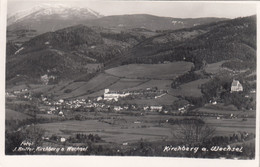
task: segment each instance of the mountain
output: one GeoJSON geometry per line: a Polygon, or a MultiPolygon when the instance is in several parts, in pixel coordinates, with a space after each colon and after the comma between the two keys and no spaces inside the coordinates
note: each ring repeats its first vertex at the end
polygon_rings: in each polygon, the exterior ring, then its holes
{"type": "Polygon", "coordinates": [[[123,15],[107,16],[103,16],[99,14],[99,13],[87,8],[82,8],[70,7],[62,5],[41,5],[25,11],[18,12],[8,17],[7,23],[8,27],[7,26],[8,31],[14,31],[23,29],[28,30],[36,30],[40,34],[51,31],[56,31],[56,30],[79,24],[83,24],[90,27],[93,26],[97,26],[122,30],[123,29],[143,28],[155,31],[156,30],[166,30],[170,29],[173,30],[177,29],[186,28],[218,21],[225,20],[225,18],[205,18],[185,19],[166,17],[162,17],[145,14],[123,15]]]}
{"type": "Polygon", "coordinates": [[[84,20],[85,21],[89,19],[96,19],[102,17],[99,13],[90,9],[86,8],[75,7],[71,7],[63,5],[52,5],[46,4],[44,5],[36,6],[31,9],[19,12],[16,13],[8,17],[7,21],[8,29],[9,31],[22,29],[37,30],[38,33],[41,33],[51,31],[55,31],[55,30],[79,24],[84,20]]]}

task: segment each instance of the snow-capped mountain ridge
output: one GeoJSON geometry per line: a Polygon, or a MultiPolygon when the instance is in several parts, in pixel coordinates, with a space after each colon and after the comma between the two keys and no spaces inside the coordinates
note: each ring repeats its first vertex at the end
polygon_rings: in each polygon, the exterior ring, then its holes
{"type": "Polygon", "coordinates": [[[28,19],[38,19],[42,17],[47,16],[55,15],[55,16],[60,18],[61,19],[71,18],[84,19],[93,19],[102,17],[102,15],[97,12],[92,10],[93,9],[78,7],[72,7],[60,4],[54,4],[56,5],[49,4],[46,4],[42,5],[36,6],[30,9],[14,13],[8,17],[7,24],[10,25],[14,23],[20,22],[20,21],[28,19]]]}

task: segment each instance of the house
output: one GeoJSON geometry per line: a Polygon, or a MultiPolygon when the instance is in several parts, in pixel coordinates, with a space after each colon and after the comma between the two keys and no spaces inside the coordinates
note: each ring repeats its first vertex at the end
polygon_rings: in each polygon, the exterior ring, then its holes
{"type": "Polygon", "coordinates": [[[249,92],[251,93],[256,93],[256,89],[255,91],[254,89],[249,92]]]}
{"type": "Polygon", "coordinates": [[[114,110],[117,111],[121,111],[123,108],[119,106],[114,106],[114,110]]]}
{"type": "Polygon", "coordinates": [[[63,116],[63,112],[61,110],[58,114],[59,116],[63,116]]]}
{"type": "Polygon", "coordinates": [[[151,111],[162,111],[162,106],[150,106],[151,111]]]}
{"type": "Polygon", "coordinates": [[[217,101],[213,101],[212,104],[215,105],[217,104],[217,101]]]}
{"type": "Polygon", "coordinates": [[[233,80],[231,87],[231,93],[234,92],[238,92],[243,91],[243,87],[241,83],[237,80],[233,80]]]}
{"type": "Polygon", "coordinates": [[[18,90],[13,92],[14,94],[18,94],[22,92],[18,90]]]}
{"type": "Polygon", "coordinates": [[[97,101],[101,101],[102,99],[102,97],[99,97],[98,96],[97,101]]]}
{"type": "Polygon", "coordinates": [[[60,98],[59,103],[63,103],[64,101],[65,100],[61,99],[60,98]]]}
{"type": "Polygon", "coordinates": [[[62,137],[60,138],[60,142],[65,142],[66,140],[66,138],[62,137]]]}

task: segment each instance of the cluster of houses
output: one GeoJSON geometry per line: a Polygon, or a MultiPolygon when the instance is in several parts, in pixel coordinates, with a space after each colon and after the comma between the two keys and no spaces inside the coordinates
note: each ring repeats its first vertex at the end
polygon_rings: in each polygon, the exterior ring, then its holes
{"type": "Polygon", "coordinates": [[[181,113],[185,113],[189,107],[193,106],[194,105],[187,103],[189,104],[187,104],[182,107],[178,108],[178,111],[181,113]]]}
{"type": "Polygon", "coordinates": [[[141,110],[146,111],[163,112],[163,106],[161,105],[142,106],[138,106],[133,104],[121,105],[116,105],[112,103],[109,103],[109,104],[98,101],[98,99],[90,100],[82,99],[66,100],[62,99],[56,100],[48,100],[48,98],[42,96],[41,99],[42,104],[45,106],[42,112],[46,112],[46,114],[56,114],[60,116],[64,116],[64,112],[69,111],[80,108],[83,109],[88,109],[83,111],[87,111],[92,109],[90,108],[95,108],[95,110],[100,111],[111,111],[111,110],[116,112],[121,111],[137,111],[141,110]]]}
{"type": "Polygon", "coordinates": [[[22,93],[28,92],[28,89],[27,88],[23,88],[25,89],[15,90],[10,92],[6,92],[6,97],[16,97],[16,96],[21,94],[22,93]]]}
{"type": "Polygon", "coordinates": [[[52,75],[48,76],[48,74],[44,74],[46,75],[41,76],[41,80],[43,84],[48,85],[48,84],[50,80],[50,79],[54,79],[52,80],[56,79],[56,77],[52,75]]]}

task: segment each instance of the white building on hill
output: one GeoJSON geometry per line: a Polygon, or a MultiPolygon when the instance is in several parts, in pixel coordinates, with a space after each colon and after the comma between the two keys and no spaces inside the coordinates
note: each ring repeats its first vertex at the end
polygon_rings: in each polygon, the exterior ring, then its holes
{"type": "Polygon", "coordinates": [[[107,101],[113,100],[118,101],[118,98],[121,97],[125,97],[129,95],[130,95],[130,93],[120,92],[113,91],[109,91],[109,89],[105,89],[104,94],[104,100],[108,100],[107,101]]]}
{"type": "Polygon", "coordinates": [[[238,92],[243,91],[243,87],[241,83],[237,80],[233,80],[231,87],[231,93],[234,92],[238,92]]]}

